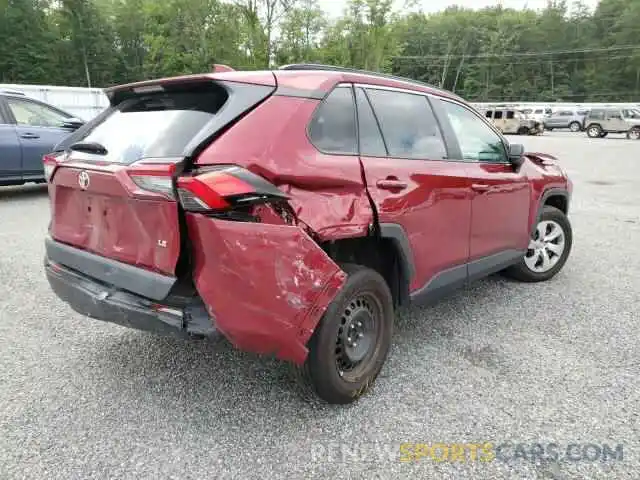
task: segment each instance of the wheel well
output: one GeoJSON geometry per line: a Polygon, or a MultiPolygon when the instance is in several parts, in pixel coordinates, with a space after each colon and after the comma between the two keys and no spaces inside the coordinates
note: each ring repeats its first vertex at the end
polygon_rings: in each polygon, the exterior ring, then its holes
{"type": "Polygon", "coordinates": [[[397,244],[393,239],[376,236],[363,237],[337,240],[324,243],[321,248],[337,263],[354,263],[370,268],[378,272],[385,280],[390,290],[396,307],[407,304],[409,300],[409,279],[406,270],[402,264],[402,259],[397,244]]]}
{"type": "Polygon", "coordinates": [[[567,198],[562,195],[551,195],[545,200],[544,205],[548,205],[556,208],[560,210],[564,213],[567,214],[568,205],[567,198]]]}

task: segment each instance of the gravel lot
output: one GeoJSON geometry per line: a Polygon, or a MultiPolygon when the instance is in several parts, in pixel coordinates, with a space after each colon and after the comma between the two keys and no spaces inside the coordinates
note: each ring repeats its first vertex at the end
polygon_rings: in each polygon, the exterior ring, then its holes
{"type": "Polygon", "coordinates": [[[43,243],[49,212],[46,190],[40,187],[0,188],[0,274],[7,292],[0,297],[0,478],[133,478],[268,478],[640,478],[640,392],[638,335],[640,320],[640,144],[620,137],[590,140],[583,134],[548,132],[541,137],[521,138],[530,151],[545,151],[559,156],[576,186],[570,216],[574,226],[574,250],[563,272],[547,284],[525,285],[495,277],[482,281],[433,307],[407,310],[398,318],[392,353],[373,392],[353,406],[339,408],[303,401],[285,364],[236,351],[223,341],[184,341],[157,337],[79,317],[51,294],[42,269],[43,243]],[[399,444],[489,442],[558,443],[561,452],[568,443],[624,444],[624,459],[606,461],[549,461],[437,462],[430,458],[408,463],[400,462],[399,444]]]}

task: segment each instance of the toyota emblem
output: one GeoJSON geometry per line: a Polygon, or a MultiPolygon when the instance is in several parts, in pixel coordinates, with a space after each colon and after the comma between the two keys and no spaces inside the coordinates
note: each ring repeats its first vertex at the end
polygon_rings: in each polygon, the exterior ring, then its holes
{"type": "Polygon", "coordinates": [[[86,190],[89,186],[90,182],[90,178],[88,173],[84,170],[79,173],[78,178],[78,183],[79,185],[82,190],[86,190]]]}

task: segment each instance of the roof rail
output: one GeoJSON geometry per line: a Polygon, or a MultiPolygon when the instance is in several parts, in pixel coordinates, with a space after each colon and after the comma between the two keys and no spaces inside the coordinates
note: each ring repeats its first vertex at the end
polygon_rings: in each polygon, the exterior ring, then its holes
{"type": "Polygon", "coordinates": [[[0,88],[0,92],[1,94],[5,94],[16,95],[25,96],[25,93],[17,90],[10,89],[0,88]]]}
{"type": "Polygon", "coordinates": [[[281,66],[279,70],[313,70],[330,71],[368,75],[391,80],[409,82],[433,89],[438,90],[443,90],[431,84],[405,77],[397,76],[389,74],[358,69],[321,64],[299,63],[301,64],[292,64],[281,66]]]}

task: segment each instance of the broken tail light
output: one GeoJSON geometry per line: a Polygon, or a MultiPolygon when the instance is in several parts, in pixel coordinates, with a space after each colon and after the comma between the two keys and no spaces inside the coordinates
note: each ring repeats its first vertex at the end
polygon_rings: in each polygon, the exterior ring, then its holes
{"type": "Polygon", "coordinates": [[[51,179],[58,165],[59,156],[54,153],[44,154],[43,158],[44,174],[46,182],[50,182],[51,179]]]}
{"type": "Polygon", "coordinates": [[[239,207],[269,202],[270,201],[287,199],[288,197],[272,184],[263,178],[243,168],[229,165],[231,166],[222,166],[186,176],[179,177],[177,181],[177,190],[180,201],[185,211],[206,212],[227,211],[239,207]]]}

